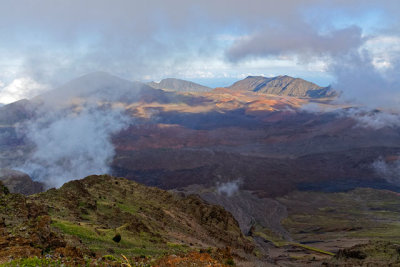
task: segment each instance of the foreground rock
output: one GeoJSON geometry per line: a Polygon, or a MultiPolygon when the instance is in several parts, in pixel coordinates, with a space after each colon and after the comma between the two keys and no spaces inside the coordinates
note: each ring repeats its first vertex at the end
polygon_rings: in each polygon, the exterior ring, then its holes
{"type": "MultiPolygon", "coordinates": [[[[339,198],[347,211],[354,194],[370,199],[375,211],[387,202],[397,207],[396,193],[387,194],[370,189],[347,193],[331,195],[329,200],[315,194],[297,192],[294,196],[278,199],[289,207],[289,217],[283,220],[283,224],[293,237],[304,240],[309,239],[312,246],[283,239],[266,228],[277,231],[274,219],[262,221],[261,213],[249,213],[243,217],[242,225],[247,226],[246,216],[254,216],[255,221],[246,238],[242,233],[238,223],[231,214],[220,206],[208,204],[197,196],[168,192],[160,189],[149,187],[124,179],[105,175],[99,176],[95,175],[67,183],[59,189],[53,189],[27,197],[21,194],[13,194],[0,183],[0,263],[4,263],[8,266],[35,266],[61,264],[68,266],[88,264],[93,265],[120,266],[125,263],[154,266],[220,266],[235,264],[239,266],[288,266],[320,265],[345,266],[372,264],[400,264],[399,246],[394,241],[374,242],[360,244],[361,240],[348,239],[348,248],[337,250],[332,249],[323,242],[311,243],[321,236],[334,235],[341,238],[334,246],[340,247],[346,239],[345,232],[354,235],[377,230],[367,227],[350,229],[332,229],[329,215],[333,207],[340,208],[335,202],[339,198]],[[307,210],[302,200],[303,194],[305,199],[319,199],[320,207],[315,210],[307,210]],[[312,220],[319,219],[312,226],[319,224],[320,228],[316,229],[306,226],[308,216],[312,220]],[[292,218],[290,210],[294,207],[292,203],[298,203],[295,207],[299,214],[292,218]],[[302,224],[303,229],[299,228],[296,223],[302,224]],[[329,204],[330,210],[323,207],[329,204]],[[328,216],[326,220],[321,220],[324,216],[328,216]]],[[[241,201],[240,195],[223,198],[227,207],[228,200],[241,201]]],[[[243,203],[241,207],[243,211],[255,203],[243,203]]],[[[210,200],[219,200],[215,194],[214,199],[208,195],[210,200]]],[[[268,211],[258,208],[263,213],[268,211]]],[[[275,216],[282,216],[277,212],[275,216]]]]}
{"type": "Polygon", "coordinates": [[[89,231],[94,231],[92,238],[101,238],[108,235],[113,236],[118,233],[122,235],[122,240],[139,239],[153,243],[162,243],[173,242],[180,245],[207,246],[229,246],[248,251],[252,251],[252,244],[243,236],[237,222],[232,215],[221,207],[207,204],[198,197],[193,195],[186,197],[155,188],[148,187],[125,179],[105,176],[90,176],[84,179],[70,182],[58,189],[52,189],[46,192],[31,197],[32,200],[48,207],[56,226],[62,229],[72,228],[81,226],[89,231]]]}
{"type": "Polygon", "coordinates": [[[59,257],[64,256],[72,257],[79,262],[83,259],[81,251],[75,247],[71,240],[70,245],[68,245],[62,234],[51,227],[51,219],[45,206],[32,202],[23,195],[10,193],[8,189],[0,182],[0,263],[4,263],[16,258],[27,257],[40,256],[51,251],[59,257]]]}
{"type": "MultiPolygon", "coordinates": [[[[213,254],[219,264],[231,259],[235,255],[240,258],[252,253],[255,245],[241,233],[238,223],[231,214],[219,206],[207,204],[197,196],[185,196],[145,186],[125,179],[105,176],[93,176],[67,183],[59,189],[51,189],[45,192],[27,197],[20,194],[12,194],[2,184],[0,198],[0,263],[34,256],[41,257],[45,255],[57,261],[63,256],[75,261],[67,264],[99,263],[98,260],[116,262],[117,266],[122,262],[121,254],[127,257],[128,261],[133,262],[144,259],[160,259],[166,255],[180,255],[185,258],[186,253],[202,251],[210,256],[199,257],[207,262],[213,254]],[[227,249],[228,253],[221,253],[222,249],[227,249]]],[[[24,262],[12,262],[11,264],[27,264],[24,262]]],[[[46,264],[42,261],[34,264],[46,264]]]]}

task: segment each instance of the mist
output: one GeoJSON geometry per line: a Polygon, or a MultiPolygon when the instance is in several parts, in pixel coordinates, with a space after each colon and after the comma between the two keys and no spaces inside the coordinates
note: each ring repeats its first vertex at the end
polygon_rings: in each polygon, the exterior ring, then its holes
{"type": "Polygon", "coordinates": [[[86,107],[78,112],[73,112],[70,110],[42,110],[41,114],[38,118],[19,127],[20,133],[24,135],[28,142],[34,146],[34,149],[24,164],[14,168],[30,175],[34,180],[42,182],[48,187],[59,187],[70,180],[79,179],[94,174],[103,174],[110,173],[109,165],[112,160],[115,153],[111,138],[113,134],[125,128],[130,123],[130,119],[120,110],[91,106],[93,107],[86,107]]]}
{"type": "Polygon", "coordinates": [[[389,111],[392,110],[399,111],[400,97],[400,79],[398,73],[400,73],[400,62],[394,55],[387,60],[385,67],[378,67],[374,61],[374,57],[367,51],[364,50],[359,52],[353,52],[336,58],[330,67],[336,78],[336,82],[332,85],[343,92],[342,97],[344,101],[362,105],[372,108],[382,108],[389,111]]]}
{"type": "Polygon", "coordinates": [[[229,197],[233,196],[235,193],[239,191],[239,187],[242,182],[242,180],[240,179],[222,183],[217,183],[217,193],[220,194],[224,194],[229,197]]]}
{"type": "Polygon", "coordinates": [[[340,117],[347,117],[353,119],[356,123],[354,127],[369,128],[374,130],[378,130],[386,127],[395,128],[400,127],[400,114],[396,112],[392,112],[381,110],[374,109],[366,107],[352,107],[354,108],[341,109],[334,111],[340,117]]]}
{"type": "Polygon", "coordinates": [[[384,179],[388,182],[395,185],[400,186],[400,160],[395,160],[391,162],[386,162],[384,159],[380,158],[375,161],[372,165],[373,169],[384,179]]]}

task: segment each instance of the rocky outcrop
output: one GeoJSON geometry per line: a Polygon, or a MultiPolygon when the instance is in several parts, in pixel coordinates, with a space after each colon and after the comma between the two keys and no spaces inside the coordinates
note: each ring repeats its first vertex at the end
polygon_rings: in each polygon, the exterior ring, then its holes
{"type": "Polygon", "coordinates": [[[51,219],[45,206],[29,201],[26,197],[20,194],[16,194],[10,193],[6,187],[0,181],[0,263],[4,263],[16,258],[39,256],[51,252],[59,255],[83,258],[79,249],[73,248],[73,246],[68,246],[62,235],[53,230],[51,226],[51,219]]]}
{"type": "Polygon", "coordinates": [[[231,214],[219,206],[208,204],[195,195],[187,196],[149,187],[124,179],[105,175],[95,176],[67,183],[59,189],[51,189],[45,192],[27,197],[21,194],[12,194],[0,181],[0,264],[21,258],[47,255],[54,260],[66,257],[76,263],[81,264],[80,259],[86,258],[97,259],[107,254],[121,255],[117,252],[123,247],[125,256],[140,256],[136,254],[147,247],[154,253],[162,255],[174,254],[178,252],[186,253],[188,248],[208,250],[229,247],[235,250],[249,253],[253,251],[254,245],[241,232],[238,223],[231,214]]]}
{"type": "Polygon", "coordinates": [[[231,214],[219,206],[208,204],[195,195],[187,196],[172,193],[159,189],[142,185],[135,182],[106,175],[94,175],[83,179],[69,182],[58,189],[52,189],[40,194],[34,195],[29,198],[34,202],[43,205],[52,211],[52,218],[61,229],[69,228],[76,229],[80,228],[87,233],[93,233],[90,238],[82,240],[89,248],[93,245],[99,247],[98,243],[91,244],[96,239],[102,240],[105,250],[118,249],[118,245],[113,243],[104,242],[103,233],[118,229],[123,241],[128,242],[136,242],[140,239],[142,243],[151,242],[162,251],[168,242],[203,247],[230,247],[244,251],[251,252],[254,246],[241,232],[238,223],[231,214]]]}

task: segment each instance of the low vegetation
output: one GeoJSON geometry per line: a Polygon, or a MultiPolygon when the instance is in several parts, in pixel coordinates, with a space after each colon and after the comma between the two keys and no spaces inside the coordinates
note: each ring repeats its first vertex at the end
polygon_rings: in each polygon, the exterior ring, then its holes
{"type": "Polygon", "coordinates": [[[298,192],[294,192],[286,196],[278,199],[279,201],[288,207],[289,215],[282,223],[294,239],[304,242],[311,242],[321,240],[332,240],[340,238],[364,238],[400,242],[400,224],[397,222],[400,215],[400,198],[397,193],[385,190],[380,190],[365,188],[361,188],[346,192],[332,193],[312,192],[308,191],[298,192]]]}
{"type": "Polygon", "coordinates": [[[362,189],[339,193],[303,192],[297,191],[277,199],[288,208],[288,217],[281,222],[295,241],[289,241],[279,234],[258,224],[253,226],[248,237],[243,236],[235,219],[221,207],[207,204],[196,196],[186,196],[144,186],[124,179],[107,176],[91,176],[82,180],[69,182],[62,187],[28,197],[11,193],[0,184],[0,218],[2,218],[0,244],[5,244],[7,251],[0,250],[0,266],[43,266],[98,265],[105,264],[109,266],[186,266],[190,263],[200,266],[236,266],[242,259],[243,252],[254,260],[262,262],[275,262],[254,245],[255,241],[267,244],[270,251],[277,250],[286,255],[282,262],[300,264],[318,261],[334,266],[342,264],[361,265],[366,262],[371,264],[400,263],[400,225],[398,221],[400,202],[398,194],[389,191],[362,189]],[[349,241],[348,249],[333,250],[335,240],[342,245],[349,241]],[[326,245],[332,241],[332,248],[326,245]],[[353,244],[355,239],[361,242],[353,244]]]}
{"type": "MultiPolygon", "coordinates": [[[[241,232],[236,220],[221,207],[207,204],[198,197],[173,194],[159,189],[147,187],[124,179],[107,176],[91,176],[82,180],[69,182],[59,189],[53,189],[27,198],[21,195],[11,194],[1,187],[3,197],[19,199],[16,203],[5,201],[8,205],[15,205],[4,210],[0,208],[3,213],[16,212],[15,206],[29,204],[19,211],[30,213],[29,206],[39,210],[36,214],[26,215],[26,222],[18,222],[22,217],[16,215],[14,229],[7,226],[6,230],[10,230],[10,236],[14,238],[15,229],[21,229],[34,225],[33,222],[45,223],[44,230],[38,233],[44,235],[45,230],[50,230],[57,243],[51,246],[25,243],[27,252],[20,255],[24,258],[31,255],[30,250],[34,251],[37,258],[21,259],[16,251],[22,247],[17,247],[13,258],[8,254],[0,255],[0,261],[11,266],[28,266],[60,264],[58,256],[69,257],[69,263],[85,264],[89,261],[113,262],[117,265],[139,263],[154,265],[156,261],[166,260],[167,255],[181,255],[178,257],[195,260],[194,253],[199,253],[200,249],[209,249],[209,253],[205,251],[198,260],[212,260],[221,264],[233,257],[229,254],[222,257],[213,252],[218,247],[230,246],[237,250],[251,252],[254,246],[241,232]],[[77,251],[68,251],[73,247],[77,251]]],[[[41,227],[27,230],[31,232],[40,231],[41,227]]],[[[14,244],[7,245],[13,249],[14,244]]]]}

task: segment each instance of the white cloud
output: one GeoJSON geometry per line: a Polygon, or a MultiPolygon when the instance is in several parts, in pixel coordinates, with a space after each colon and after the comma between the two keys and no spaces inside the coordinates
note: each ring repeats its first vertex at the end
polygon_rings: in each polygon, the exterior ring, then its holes
{"type": "Polygon", "coordinates": [[[36,147],[34,152],[24,164],[15,168],[27,173],[34,179],[43,182],[49,187],[58,187],[70,180],[84,177],[93,174],[102,174],[110,172],[108,165],[114,156],[115,151],[111,141],[111,134],[118,132],[129,124],[130,118],[124,115],[122,110],[112,109],[103,110],[94,105],[86,108],[77,114],[55,109],[44,109],[43,114],[37,119],[21,125],[19,131],[25,132],[27,137],[36,147]]]}
{"type": "Polygon", "coordinates": [[[224,194],[228,196],[229,197],[239,191],[239,188],[242,183],[242,179],[238,179],[236,180],[223,183],[218,183],[217,186],[217,190],[218,194],[224,194]]]}
{"type": "Polygon", "coordinates": [[[0,90],[0,103],[7,104],[25,98],[30,98],[39,94],[47,90],[48,90],[48,85],[41,84],[32,79],[28,77],[23,77],[15,79],[10,83],[6,87],[0,80],[0,87],[4,87],[0,90]]]}
{"type": "Polygon", "coordinates": [[[400,36],[380,35],[375,37],[368,40],[365,44],[363,48],[367,49],[370,53],[372,58],[372,62],[375,68],[379,69],[383,69],[393,67],[393,62],[399,57],[400,49],[400,36]]]}
{"type": "Polygon", "coordinates": [[[397,113],[391,113],[386,111],[378,110],[370,110],[366,108],[354,108],[343,111],[343,110],[338,111],[341,116],[349,117],[353,119],[357,122],[356,127],[371,128],[377,130],[386,127],[396,128],[400,126],[400,115],[397,113]]]}
{"type": "Polygon", "coordinates": [[[373,169],[383,178],[388,182],[396,185],[400,185],[400,160],[396,160],[391,162],[390,161],[386,162],[383,158],[378,158],[372,165],[373,169]]]}

